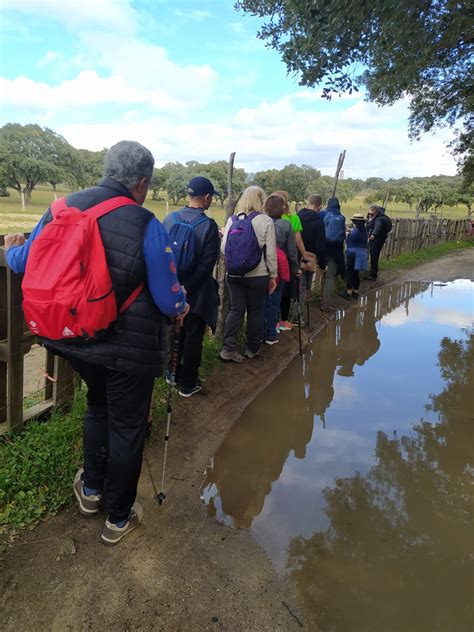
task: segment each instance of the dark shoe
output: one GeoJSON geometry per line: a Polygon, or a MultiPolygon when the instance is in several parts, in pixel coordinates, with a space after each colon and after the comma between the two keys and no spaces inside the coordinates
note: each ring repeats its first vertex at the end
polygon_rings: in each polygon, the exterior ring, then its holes
{"type": "Polygon", "coordinates": [[[107,519],[104,526],[100,537],[102,542],[108,546],[112,546],[118,543],[123,537],[129,533],[139,525],[143,516],[143,510],[140,504],[136,501],[133,505],[127,522],[123,527],[118,527],[116,524],[112,523],[107,519]]]}
{"type": "Polygon", "coordinates": [[[82,515],[89,516],[95,514],[99,511],[99,506],[101,498],[101,494],[88,496],[84,495],[84,484],[82,478],[83,468],[79,468],[74,479],[73,488],[78,504],[79,510],[82,515]]]}
{"type": "Polygon", "coordinates": [[[202,390],[202,388],[200,380],[199,379],[197,383],[194,387],[189,387],[181,386],[178,391],[180,396],[187,398],[202,390]]]}
{"type": "Polygon", "coordinates": [[[351,296],[352,296],[353,299],[356,300],[359,298],[359,292],[357,292],[353,291],[351,296]]]}
{"type": "Polygon", "coordinates": [[[277,344],[279,341],[278,337],[277,337],[273,339],[267,339],[266,338],[265,343],[270,346],[277,344]]]}
{"type": "Polygon", "coordinates": [[[371,281],[375,281],[377,280],[377,276],[374,276],[370,275],[366,277],[366,280],[371,281]]]}
{"type": "Polygon", "coordinates": [[[338,293],[339,296],[347,300],[351,300],[352,298],[352,294],[350,294],[346,291],[338,293]]]}
{"type": "Polygon", "coordinates": [[[239,363],[244,361],[244,356],[239,353],[235,351],[230,351],[223,348],[219,354],[221,359],[225,361],[231,361],[239,363]]]}
{"type": "Polygon", "coordinates": [[[247,348],[244,353],[244,356],[250,359],[252,359],[258,356],[259,356],[260,351],[254,352],[247,348]]]}

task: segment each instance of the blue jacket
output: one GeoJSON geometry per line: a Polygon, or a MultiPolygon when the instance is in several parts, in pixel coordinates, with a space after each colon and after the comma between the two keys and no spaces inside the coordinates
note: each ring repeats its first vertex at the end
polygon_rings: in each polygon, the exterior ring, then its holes
{"type": "Polygon", "coordinates": [[[355,270],[361,271],[368,270],[368,234],[365,226],[354,226],[354,227],[347,237],[346,244],[346,255],[355,255],[355,262],[354,266],[355,270]]]}

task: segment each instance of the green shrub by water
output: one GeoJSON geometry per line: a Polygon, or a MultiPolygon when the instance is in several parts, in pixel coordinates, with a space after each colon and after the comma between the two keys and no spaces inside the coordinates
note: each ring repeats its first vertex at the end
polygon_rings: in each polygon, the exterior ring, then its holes
{"type": "Polygon", "coordinates": [[[460,241],[451,241],[438,244],[419,250],[414,253],[408,253],[402,254],[387,261],[380,261],[379,266],[380,270],[392,270],[406,268],[410,267],[434,260],[440,257],[451,253],[460,249],[474,247],[474,239],[460,241]]]}

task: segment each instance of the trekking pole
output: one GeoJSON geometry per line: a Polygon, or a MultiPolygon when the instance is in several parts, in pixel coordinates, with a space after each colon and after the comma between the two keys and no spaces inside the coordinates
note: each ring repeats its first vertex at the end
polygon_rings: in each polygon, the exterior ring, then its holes
{"type": "Polygon", "coordinates": [[[307,272],[306,277],[306,292],[307,324],[308,334],[309,336],[310,328],[310,305],[309,307],[310,298],[311,284],[309,275],[307,272]]]}
{"type": "Polygon", "coordinates": [[[160,505],[164,502],[166,495],[164,492],[165,472],[169,439],[170,435],[170,428],[172,409],[173,396],[176,383],[176,374],[178,361],[179,343],[179,332],[180,326],[178,322],[176,321],[173,328],[173,334],[171,346],[170,363],[170,379],[167,404],[167,419],[165,435],[165,443],[163,461],[161,484],[161,490],[156,496],[156,500],[160,505]]]}
{"type": "Polygon", "coordinates": [[[300,290],[299,288],[300,278],[296,277],[297,284],[296,288],[297,292],[297,299],[298,309],[297,313],[298,319],[299,344],[299,354],[302,355],[302,345],[301,324],[301,319],[300,298],[300,290]]]}
{"type": "Polygon", "coordinates": [[[320,295],[321,310],[323,314],[324,321],[326,330],[328,326],[327,321],[327,320],[324,308],[324,296],[325,280],[326,270],[321,270],[320,268],[320,289],[321,297],[320,295]]]}

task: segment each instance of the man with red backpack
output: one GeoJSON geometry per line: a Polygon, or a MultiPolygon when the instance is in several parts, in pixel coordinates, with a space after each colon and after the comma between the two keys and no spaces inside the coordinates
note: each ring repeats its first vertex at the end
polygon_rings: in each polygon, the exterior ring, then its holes
{"type": "Polygon", "coordinates": [[[188,185],[189,204],[178,211],[170,214],[164,219],[163,224],[169,235],[177,266],[179,280],[187,292],[187,301],[190,306],[190,311],[180,331],[178,359],[177,381],[179,385],[179,394],[183,397],[190,397],[201,390],[199,372],[202,356],[202,348],[205,331],[208,325],[214,333],[216,327],[219,300],[217,283],[213,276],[213,272],[219,253],[220,238],[217,223],[205,213],[212,203],[213,196],[217,194],[211,181],[204,177],[198,176],[191,179],[188,185]]]}
{"type": "Polygon", "coordinates": [[[108,514],[101,536],[102,543],[114,545],[138,525],[142,516],[141,506],[135,500],[140,473],[154,378],[161,375],[166,362],[168,317],[176,317],[182,321],[189,309],[183,289],[177,279],[175,264],[167,233],[152,213],[143,207],[153,172],[154,160],[148,149],[133,141],[120,141],[108,151],[104,166],[104,177],[98,186],[77,192],[53,203],[34,229],[28,241],[18,236],[5,236],[7,264],[18,274],[23,274],[24,309],[30,329],[39,335],[47,349],[66,358],[88,385],[87,406],[83,430],[84,468],[78,471],[73,486],[81,514],[96,515],[103,494],[108,514]]]}

